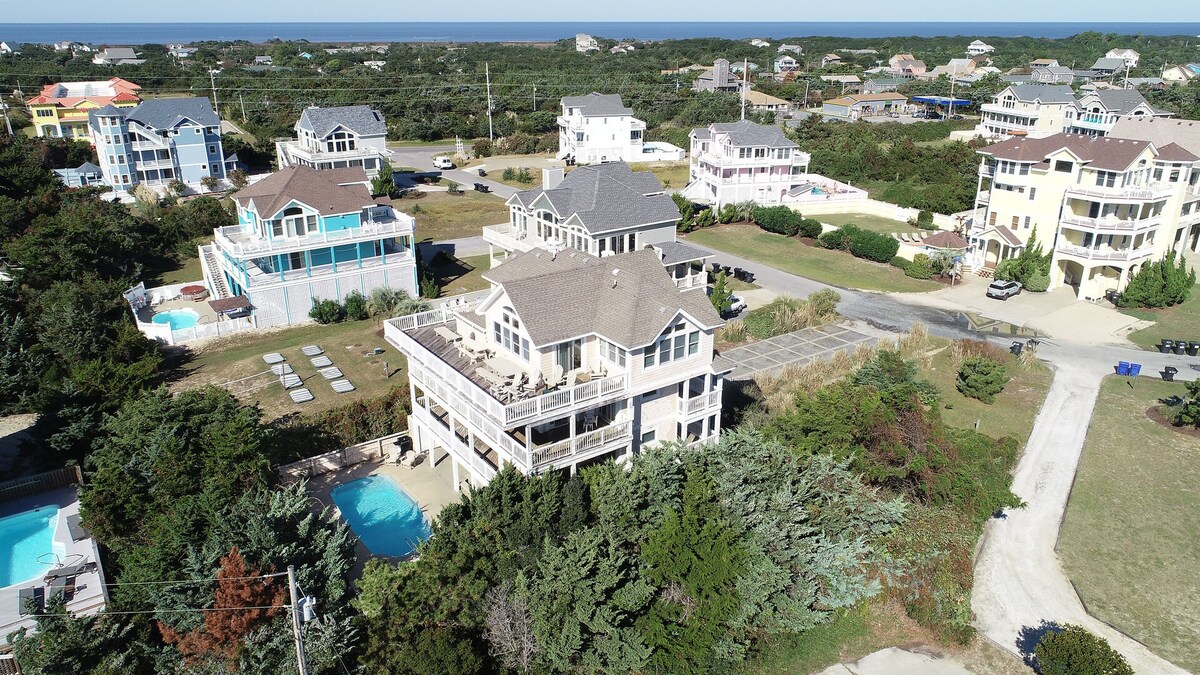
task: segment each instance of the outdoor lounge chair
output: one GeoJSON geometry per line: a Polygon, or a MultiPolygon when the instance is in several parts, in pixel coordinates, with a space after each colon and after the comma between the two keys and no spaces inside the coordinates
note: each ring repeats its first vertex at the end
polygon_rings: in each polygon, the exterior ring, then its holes
{"type": "Polygon", "coordinates": [[[44,611],[45,597],[45,591],[42,587],[36,586],[32,586],[19,589],[18,602],[18,612],[19,616],[25,616],[31,614],[39,614],[44,611]]]}
{"type": "Polygon", "coordinates": [[[301,388],[288,392],[293,401],[298,404],[314,400],[314,397],[310,390],[306,388],[301,388]]]}
{"type": "Polygon", "coordinates": [[[291,389],[299,386],[303,383],[298,374],[290,373],[280,376],[280,382],[285,389],[291,389]]]}
{"type": "Polygon", "coordinates": [[[330,358],[326,356],[318,356],[311,359],[310,360],[313,366],[317,368],[323,368],[327,367],[332,366],[332,362],[330,358]]]}
{"type": "Polygon", "coordinates": [[[311,357],[318,356],[323,354],[323,349],[316,345],[309,345],[302,348],[301,351],[305,356],[311,357]]]}
{"type": "Polygon", "coordinates": [[[82,526],[79,514],[72,514],[66,518],[66,523],[68,530],[73,542],[77,542],[90,536],[89,532],[82,526]]]}
{"type": "Polygon", "coordinates": [[[333,380],[342,378],[342,372],[337,366],[332,366],[318,370],[322,377],[328,380],[333,380]]]}
{"type": "Polygon", "coordinates": [[[350,381],[345,379],[331,381],[331,387],[338,393],[347,393],[355,390],[355,386],[350,381]]]}
{"type": "Polygon", "coordinates": [[[556,388],[562,385],[564,380],[564,372],[562,366],[556,364],[552,366],[550,376],[547,383],[550,388],[556,388]]]}
{"type": "Polygon", "coordinates": [[[280,376],[292,373],[293,371],[292,367],[288,364],[284,363],[280,363],[271,366],[271,370],[275,375],[280,376]]]}
{"type": "Polygon", "coordinates": [[[263,361],[269,365],[281,363],[286,359],[279,353],[268,353],[263,356],[263,361]]]}
{"type": "Polygon", "coordinates": [[[76,576],[70,576],[68,577],[59,577],[50,581],[49,591],[48,595],[50,599],[61,595],[64,602],[69,602],[73,599],[76,587],[76,576]]]}
{"type": "Polygon", "coordinates": [[[80,574],[89,573],[96,570],[96,563],[90,561],[72,565],[67,565],[50,570],[44,577],[45,583],[50,583],[57,579],[62,579],[76,576],[80,574]]]}

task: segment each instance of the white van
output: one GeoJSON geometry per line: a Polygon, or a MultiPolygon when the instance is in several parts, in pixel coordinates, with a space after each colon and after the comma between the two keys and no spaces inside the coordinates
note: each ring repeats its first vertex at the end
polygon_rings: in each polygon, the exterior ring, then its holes
{"type": "Polygon", "coordinates": [[[435,168],[444,170],[456,168],[455,166],[449,157],[445,156],[438,156],[433,159],[433,164],[435,168]]]}

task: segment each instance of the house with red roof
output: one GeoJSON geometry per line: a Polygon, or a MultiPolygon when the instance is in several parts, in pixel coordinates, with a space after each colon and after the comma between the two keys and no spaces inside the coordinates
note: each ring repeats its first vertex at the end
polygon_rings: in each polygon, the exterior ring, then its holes
{"type": "Polygon", "coordinates": [[[33,123],[38,137],[60,137],[86,141],[89,137],[88,126],[88,111],[110,105],[119,108],[133,108],[142,101],[138,93],[140,86],[117,76],[105,81],[63,82],[46,85],[39,94],[27,101],[33,123]]]}

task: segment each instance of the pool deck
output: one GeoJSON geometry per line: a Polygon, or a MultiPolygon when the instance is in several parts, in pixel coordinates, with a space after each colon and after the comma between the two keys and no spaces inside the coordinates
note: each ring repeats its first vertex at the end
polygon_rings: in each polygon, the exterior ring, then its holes
{"type": "MultiPolygon", "coordinates": [[[[416,502],[427,519],[432,524],[446,505],[458,502],[461,496],[454,490],[450,464],[446,454],[435,468],[426,455],[416,467],[409,468],[384,460],[365,461],[350,467],[310,478],[307,487],[309,493],[320,505],[314,504],[314,508],[327,507],[336,515],[340,516],[331,494],[334,487],[371,475],[385,476],[392,479],[416,502]]],[[[360,577],[366,561],[373,557],[382,557],[395,562],[402,559],[383,556],[373,556],[359,540],[356,544],[356,563],[350,574],[350,581],[354,582],[360,577]]]]}
{"type": "Polygon", "coordinates": [[[144,307],[138,310],[137,317],[141,322],[152,322],[154,315],[177,309],[191,309],[199,315],[198,324],[210,324],[218,321],[218,316],[209,305],[207,300],[201,301],[195,301],[183,298],[178,298],[164,301],[153,307],[144,307]]]}
{"type": "MultiPolygon", "coordinates": [[[[93,614],[103,609],[107,602],[107,592],[104,583],[103,569],[95,539],[88,537],[73,542],[65,522],[68,517],[80,513],[75,487],[57,489],[32,496],[20,498],[0,504],[0,517],[11,515],[43,506],[54,505],[59,509],[53,542],[65,548],[64,561],[96,562],[95,571],[76,576],[76,584],[73,597],[66,605],[66,609],[73,614],[93,614]]],[[[0,589],[0,639],[23,627],[34,628],[36,623],[32,618],[20,616],[19,589],[33,586],[43,588],[45,594],[49,594],[48,585],[40,578],[0,589]]]]}

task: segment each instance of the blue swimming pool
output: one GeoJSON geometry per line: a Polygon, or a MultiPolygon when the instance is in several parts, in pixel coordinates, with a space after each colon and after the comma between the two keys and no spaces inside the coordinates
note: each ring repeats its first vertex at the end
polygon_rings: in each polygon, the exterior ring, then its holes
{"type": "Polygon", "coordinates": [[[176,309],[163,312],[157,313],[152,317],[152,322],[156,324],[168,324],[172,330],[176,330],[192,327],[196,325],[199,319],[198,313],[190,309],[176,309]]]}
{"type": "Polygon", "coordinates": [[[54,533],[58,518],[58,509],[53,506],[46,506],[0,518],[0,587],[7,587],[37,578],[49,570],[55,561],[54,533]]]}
{"type": "Polygon", "coordinates": [[[370,476],[336,487],[332,493],[333,500],[352,530],[372,554],[399,557],[407,556],[414,552],[419,543],[429,538],[430,528],[418,505],[396,482],[385,476],[370,476]]]}

